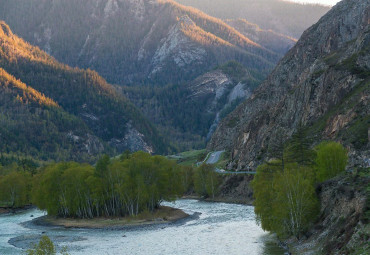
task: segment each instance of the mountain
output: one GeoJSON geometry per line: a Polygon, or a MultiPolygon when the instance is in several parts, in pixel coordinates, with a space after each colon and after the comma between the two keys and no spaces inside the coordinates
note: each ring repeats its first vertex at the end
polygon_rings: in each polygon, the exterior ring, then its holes
{"type": "Polygon", "coordinates": [[[99,154],[103,152],[105,148],[101,140],[92,134],[83,121],[64,111],[56,102],[16,79],[5,71],[4,69],[0,68],[0,109],[1,123],[0,130],[1,144],[0,151],[6,153],[15,152],[41,159],[42,160],[47,160],[51,158],[57,160],[66,160],[68,159],[90,161],[92,158],[92,154],[99,154]]]}
{"type": "Polygon", "coordinates": [[[296,44],[297,40],[291,37],[269,30],[261,29],[258,25],[251,23],[244,19],[228,19],[224,21],[248,38],[259,44],[264,47],[280,54],[284,55],[296,44]]]}
{"type": "Polygon", "coordinates": [[[263,77],[257,73],[251,73],[239,63],[232,61],[200,76],[191,81],[167,86],[117,86],[117,89],[133,102],[144,114],[149,119],[160,129],[161,133],[167,134],[175,146],[181,151],[204,147],[217,126],[219,121],[232,111],[238,104],[249,96],[257,85],[261,83],[263,77]]]}
{"type": "MultiPolygon", "coordinates": [[[[11,92],[5,93],[7,100],[15,98],[19,101],[9,115],[6,110],[10,105],[2,103],[1,111],[5,117],[5,122],[2,128],[7,126],[5,134],[14,132],[11,149],[25,151],[24,147],[28,145],[20,137],[27,137],[20,125],[21,119],[18,118],[24,113],[26,119],[35,122],[39,121],[45,124],[35,123],[34,131],[46,125],[45,130],[37,130],[45,136],[46,141],[54,139],[52,131],[54,130],[60,138],[62,148],[75,145],[64,141],[68,138],[74,140],[77,144],[84,143],[88,154],[93,156],[105,151],[102,142],[106,143],[106,147],[118,151],[129,149],[133,151],[142,150],[159,153],[166,152],[167,146],[150,122],[124,97],[116,92],[116,90],[95,72],[71,67],[61,64],[38,48],[30,45],[12,33],[8,25],[0,21],[0,68],[2,68],[2,90],[11,92]],[[83,140],[94,140],[95,146],[91,146],[83,140]],[[16,130],[11,130],[13,118],[15,122],[16,130]],[[10,91],[8,84],[12,84],[10,91]],[[49,126],[54,124],[55,128],[49,126]],[[19,132],[19,137],[15,134],[19,132]]],[[[49,146],[40,142],[35,147],[39,146],[39,150],[46,154],[50,152],[50,158],[54,159],[59,146],[49,146]]],[[[33,138],[37,139],[35,131],[35,138],[30,134],[30,143],[33,138]]],[[[70,148],[70,152],[78,149],[70,148]]]]}
{"type": "Polygon", "coordinates": [[[359,1],[355,0],[344,0],[334,7],[314,25],[306,30],[298,42],[279,63],[275,69],[264,83],[256,89],[253,95],[222,121],[208,145],[210,150],[227,149],[231,152],[232,158],[229,167],[237,169],[254,168],[266,158],[266,152],[273,137],[280,135],[278,130],[284,130],[289,138],[301,123],[306,126],[308,133],[318,141],[328,139],[340,141],[350,150],[350,166],[359,165],[368,166],[369,152],[369,133],[370,57],[370,0],[359,1]]]}
{"type": "Polygon", "coordinates": [[[194,7],[210,15],[218,18],[224,20],[230,19],[234,20],[243,19],[255,24],[265,30],[269,30],[295,38],[299,38],[306,29],[318,21],[325,13],[329,11],[330,7],[321,5],[307,4],[302,4],[281,0],[205,0],[175,0],[179,3],[185,5],[194,7]]]}
{"type": "Polygon", "coordinates": [[[253,35],[256,42],[221,20],[210,16],[194,8],[181,5],[171,0],[59,0],[55,1],[33,0],[26,1],[20,0],[0,0],[0,18],[9,24],[16,33],[30,43],[39,47],[60,61],[71,66],[94,69],[109,82],[122,85],[141,84],[155,84],[164,85],[192,80],[217,66],[232,60],[238,61],[251,71],[260,72],[266,76],[289,47],[296,43],[293,39],[274,33],[258,33],[253,35]],[[260,35],[264,37],[268,36],[282,44],[278,49],[267,43],[263,43],[264,39],[258,40],[260,35]]]}

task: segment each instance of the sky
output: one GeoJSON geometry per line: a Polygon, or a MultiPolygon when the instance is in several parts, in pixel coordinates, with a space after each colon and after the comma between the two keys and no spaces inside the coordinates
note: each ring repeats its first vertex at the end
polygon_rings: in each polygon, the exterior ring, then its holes
{"type": "Polygon", "coordinates": [[[340,1],[341,0],[290,0],[288,1],[303,3],[318,3],[326,5],[330,5],[332,6],[336,4],[336,3],[340,1]]]}

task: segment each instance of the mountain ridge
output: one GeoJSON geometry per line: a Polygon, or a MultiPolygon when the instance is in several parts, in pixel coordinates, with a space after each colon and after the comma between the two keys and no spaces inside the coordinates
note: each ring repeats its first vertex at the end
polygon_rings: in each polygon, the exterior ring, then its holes
{"type": "Polygon", "coordinates": [[[369,70],[369,29],[370,25],[369,14],[369,0],[363,1],[345,0],[336,5],[316,24],[306,30],[298,42],[279,63],[272,73],[247,101],[242,104],[219,125],[218,129],[208,145],[208,149],[231,149],[232,158],[229,167],[239,169],[254,168],[266,158],[266,152],[269,147],[269,138],[277,135],[276,130],[280,127],[286,130],[288,138],[295,131],[298,125],[302,123],[307,126],[312,134],[317,136],[317,140],[328,139],[338,140],[346,144],[351,152],[351,164],[365,165],[369,144],[367,136],[367,128],[369,120],[368,98],[369,86],[368,74],[369,70]],[[357,140],[363,141],[359,146],[355,144],[357,140]]]}
{"type": "Polygon", "coordinates": [[[234,19],[245,19],[252,23],[256,24],[264,30],[272,30],[276,32],[290,36],[297,39],[301,36],[305,29],[313,24],[330,9],[330,7],[317,4],[304,4],[287,1],[277,0],[230,0],[226,1],[220,0],[174,0],[181,4],[194,7],[210,15],[223,20],[234,19]]]}
{"type": "MultiPolygon", "coordinates": [[[[99,72],[109,82],[122,85],[148,83],[165,85],[169,83],[181,81],[189,81],[219,65],[231,60],[236,60],[250,69],[254,69],[267,74],[285,52],[275,51],[262,46],[250,39],[222,20],[212,17],[194,8],[181,5],[171,0],[139,1],[124,0],[60,1],[47,2],[40,0],[32,0],[26,3],[20,0],[4,0],[0,5],[0,19],[4,19],[16,33],[32,44],[37,45],[60,61],[71,66],[77,66],[83,68],[90,68],[99,72]]],[[[287,41],[287,47],[292,46],[292,42],[287,41]]]]}
{"type": "Polygon", "coordinates": [[[157,132],[150,122],[146,120],[137,108],[133,106],[131,102],[116,92],[116,90],[101,77],[97,73],[90,70],[85,71],[77,68],[72,68],[58,62],[36,47],[32,46],[12,33],[8,25],[4,22],[0,22],[0,67],[17,79],[21,80],[23,83],[54,101],[65,111],[84,122],[92,134],[98,137],[112,148],[118,151],[122,151],[128,149],[132,151],[141,150],[145,150],[151,152],[165,152],[167,149],[164,140],[157,132]]]}

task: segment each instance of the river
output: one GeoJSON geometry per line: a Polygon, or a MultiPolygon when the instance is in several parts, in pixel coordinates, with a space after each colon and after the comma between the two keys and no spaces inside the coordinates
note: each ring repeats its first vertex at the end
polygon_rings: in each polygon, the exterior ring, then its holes
{"type": "Polygon", "coordinates": [[[44,212],[35,209],[14,215],[0,215],[0,254],[21,254],[24,250],[18,247],[27,247],[44,232],[53,240],[58,247],[68,246],[68,253],[72,255],[76,254],[129,254],[152,255],[179,254],[183,255],[228,254],[268,255],[284,255],[284,250],[277,246],[273,237],[261,229],[256,223],[253,207],[243,205],[205,202],[201,201],[184,199],[171,203],[164,203],[164,205],[179,208],[194,216],[186,220],[170,224],[118,230],[102,230],[68,229],[56,227],[44,227],[23,223],[32,219],[31,214],[35,217],[43,216],[44,212]]]}

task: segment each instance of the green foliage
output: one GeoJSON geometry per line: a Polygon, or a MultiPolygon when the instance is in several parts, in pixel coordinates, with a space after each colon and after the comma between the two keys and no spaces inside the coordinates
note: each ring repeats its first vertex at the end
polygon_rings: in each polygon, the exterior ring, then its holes
{"type": "Polygon", "coordinates": [[[206,180],[206,189],[207,195],[213,199],[219,194],[219,192],[221,181],[220,175],[213,170],[209,172],[208,172],[206,180]]]}
{"type": "Polygon", "coordinates": [[[276,164],[264,164],[257,167],[257,172],[252,183],[253,192],[255,200],[254,203],[254,209],[256,214],[257,220],[261,225],[263,229],[269,231],[273,231],[274,227],[276,223],[276,216],[272,213],[273,203],[276,196],[274,189],[274,177],[277,172],[281,171],[280,164],[278,161],[275,161],[276,164]]]}
{"type": "Polygon", "coordinates": [[[182,152],[174,156],[175,159],[177,159],[177,163],[184,166],[194,166],[196,163],[201,162],[202,162],[207,155],[207,153],[205,149],[203,150],[194,150],[182,152]]]}
{"type": "MultiPolygon", "coordinates": [[[[54,101],[24,84],[0,68],[0,120],[3,123],[0,128],[0,152],[6,153],[15,152],[43,160],[47,160],[51,158],[57,160],[63,160],[72,158],[89,161],[93,158],[89,155],[78,148],[78,142],[72,141],[70,133],[73,129],[73,135],[82,136],[89,131],[86,125],[75,117],[67,113],[57,105],[54,101]]],[[[26,169],[30,167],[34,169],[31,162],[25,157],[22,164],[26,169]]]]}
{"type": "Polygon", "coordinates": [[[200,196],[208,196],[206,187],[207,181],[207,177],[209,172],[213,171],[213,167],[210,165],[206,164],[202,164],[202,165],[195,169],[194,168],[193,179],[195,192],[200,196]]]}
{"type": "Polygon", "coordinates": [[[274,138],[270,141],[269,150],[269,157],[276,159],[259,166],[252,184],[255,199],[254,204],[257,217],[257,221],[261,223],[263,229],[277,233],[281,237],[295,236],[298,238],[315,220],[319,211],[319,205],[315,190],[315,181],[324,181],[335,176],[344,171],[348,160],[346,149],[341,144],[334,142],[323,142],[315,148],[315,151],[310,150],[311,142],[307,135],[306,130],[300,126],[289,143],[285,142],[284,134],[280,130],[274,138]]]}
{"type": "Polygon", "coordinates": [[[46,236],[42,236],[42,237],[38,244],[33,247],[35,248],[27,250],[27,255],[54,255],[56,254],[56,250],[54,245],[50,238],[46,236]]]}
{"type": "Polygon", "coordinates": [[[296,236],[298,239],[300,235],[303,232],[315,221],[319,211],[319,205],[315,190],[313,183],[314,179],[312,173],[312,169],[299,167],[296,165],[288,165],[284,172],[279,172],[274,178],[274,191],[277,193],[273,203],[272,212],[276,217],[274,226],[272,230],[280,236],[296,236]]]}
{"type": "Polygon", "coordinates": [[[128,99],[121,95],[109,84],[94,71],[74,68],[61,64],[37,48],[30,45],[16,36],[3,31],[3,27],[8,27],[5,23],[1,21],[0,36],[0,47],[3,51],[0,55],[0,120],[4,123],[0,128],[1,139],[6,141],[0,145],[0,151],[10,151],[19,152],[44,160],[53,159],[59,161],[64,160],[93,161],[94,157],[103,152],[110,153],[126,149],[124,145],[109,146],[111,139],[123,139],[129,127],[134,128],[144,135],[146,143],[154,148],[157,153],[165,153],[169,149],[167,144],[154,127],[128,99]],[[85,143],[96,145],[84,151],[85,143]]]}
{"type": "MultiPolygon", "coordinates": [[[[107,155],[103,155],[98,161],[95,168],[95,172],[96,176],[100,177],[104,177],[106,175],[108,168],[108,166],[110,162],[110,157],[107,155]]],[[[122,158],[120,159],[125,159],[126,154],[122,154],[122,158]]]]}
{"type": "Polygon", "coordinates": [[[301,124],[299,124],[296,131],[293,135],[287,148],[288,152],[287,153],[287,158],[289,162],[296,162],[301,165],[310,166],[314,163],[315,153],[315,151],[311,149],[312,139],[308,134],[308,130],[301,124]]]}
{"type": "Polygon", "coordinates": [[[350,124],[348,129],[344,131],[344,140],[349,143],[353,144],[356,149],[362,149],[368,142],[368,129],[370,125],[370,116],[363,116],[365,117],[360,116],[360,117],[350,124]]]}
{"type": "Polygon", "coordinates": [[[203,164],[197,168],[194,169],[193,178],[195,192],[200,196],[205,197],[211,197],[213,198],[218,194],[221,181],[220,177],[214,170],[214,166],[207,164],[203,164]]]}
{"type": "Polygon", "coordinates": [[[180,168],[181,173],[180,176],[181,180],[182,190],[186,193],[192,192],[194,188],[193,177],[193,168],[190,166],[184,166],[180,168]]]}
{"type": "Polygon", "coordinates": [[[22,172],[14,170],[8,174],[4,176],[0,176],[0,203],[7,205],[12,208],[15,208],[30,204],[30,199],[31,177],[30,173],[26,172],[22,172]]]}
{"type": "Polygon", "coordinates": [[[219,69],[221,70],[233,80],[233,82],[238,83],[238,82],[254,84],[250,88],[253,89],[259,84],[259,80],[254,79],[244,66],[239,63],[240,62],[234,61],[230,61],[214,69],[219,69]]]}
{"type": "Polygon", "coordinates": [[[171,201],[181,195],[189,185],[189,180],[184,181],[183,171],[176,163],[161,156],[155,156],[142,152],[136,152],[128,157],[124,156],[111,160],[105,156],[99,161],[95,169],[90,165],[71,162],[52,164],[41,170],[39,174],[35,176],[32,201],[41,209],[47,210],[48,214],[63,217],[92,218],[102,216],[118,216],[137,215],[144,211],[153,212],[163,200],[171,201]]]}
{"type": "Polygon", "coordinates": [[[318,201],[313,184],[314,178],[312,169],[294,164],[287,164],[283,171],[279,163],[275,161],[275,164],[265,164],[258,167],[257,173],[252,183],[255,200],[255,211],[257,216],[257,220],[261,223],[263,230],[272,231],[276,233],[281,237],[286,237],[292,235],[297,237],[316,219],[318,212],[318,201]]]}
{"type": "Polygon", "coordinates": [[[348,161],[347,151],[340,143],[332,142],[323,142],[315,148],[317,153],[316,161],[317,171],[317,179],[321,182],[334,177],[344,171],[348,161]]]}

